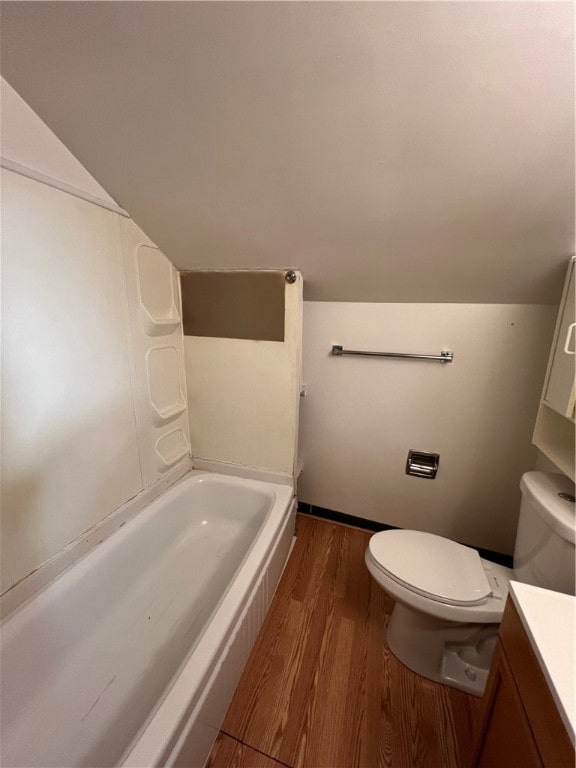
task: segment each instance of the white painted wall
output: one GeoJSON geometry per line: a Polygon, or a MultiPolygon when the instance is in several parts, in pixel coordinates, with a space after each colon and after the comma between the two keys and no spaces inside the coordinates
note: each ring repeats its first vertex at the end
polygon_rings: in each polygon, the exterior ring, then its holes
{"type": "Polygon", "coordinates": [[[298,274],[296,284],[286,285],[285,304],[285,341],[277,342],[184,336],[192,456],[197,459],[221,462],[292,475],[296,458],[302,342],[302,276],[298,274]]]}
{"type": "Polygon", "coordinates": [[[67,148],[11,86],[4,79],[0,77],[0,106],[2,119],[1,150],[2,158],[32,170],[77,189],[111,204],[116,203],[102,187],[88,172],[67,148]]]}
{"type": "Polygon", "coordinates": [[[396,526],[433,532],[466,543],[512,553],[520,497],[518,485],[522,473],[534,467],[537,454],[530,442],[557,311],[554,307],[534,305],[376,304],[304,302],[303,379],[308,391],[301,405],[300,461],[305,465],[297,486],[300,501],[396,526]],[[452,364],[330,356],[333,343],[354,349],[434,353],[447,348],[456,354],[452,364]],[[405,462],[409,448],[440,453],[438,477],[433,481],[405,476],[405,462]]]}

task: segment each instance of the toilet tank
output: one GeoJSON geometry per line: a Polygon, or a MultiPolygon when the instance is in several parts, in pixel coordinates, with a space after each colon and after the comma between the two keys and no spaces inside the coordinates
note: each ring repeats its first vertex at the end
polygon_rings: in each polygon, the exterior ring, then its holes
{"type": "Polygon", "coordinates": [[[575,594],[575,505],[573,500],[562,498],[559,493],[574,497],[574,484],[564,475],[535,471],[524,474],[520,483],[522,497],[514,555],[514,573],[517,581],[573,595],[575,594]]]}

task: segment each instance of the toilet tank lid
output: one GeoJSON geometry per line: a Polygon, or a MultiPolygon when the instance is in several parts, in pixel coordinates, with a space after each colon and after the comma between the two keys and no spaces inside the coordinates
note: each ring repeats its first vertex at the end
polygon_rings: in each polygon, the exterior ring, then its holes
{"type": "Polygon", "coordinates": [[[574,495],[575,489],[574,483],[563,474],[538,471],[531,471],[523,475],[520,484],[520,488],[525,498],[531,503],[538,514],[559,536],[572,543],[576,541],[575,520],[575,503],[561,497],[557,494],[562,493],[574,495]]]}
{"type": "Polygon", "coordinates": [[[483,602],[491,593],[491,588],[484,571],[479,555],[475,550],[440,536],[428,533],[411,530],[392,530],[378,533],[371,537],[369,544],[370,553],[383,570],[417,591],[428,595],[433,599],[459,605],[471,605],[483,602]]]}

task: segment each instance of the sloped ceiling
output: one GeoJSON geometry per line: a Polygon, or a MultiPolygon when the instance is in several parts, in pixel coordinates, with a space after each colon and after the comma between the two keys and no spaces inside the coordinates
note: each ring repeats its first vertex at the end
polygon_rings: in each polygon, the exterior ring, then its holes
{"type": "Polygon", "coordinates": [[[553,2],[254,2],[6,2],[2,4],[2,74],[98,180],[180,268],[297,268],[304,272],[307,299],[351,301],[404,301],[557,303],[566,259],[574,250],[574,53],[572,3],[553,2]]]}

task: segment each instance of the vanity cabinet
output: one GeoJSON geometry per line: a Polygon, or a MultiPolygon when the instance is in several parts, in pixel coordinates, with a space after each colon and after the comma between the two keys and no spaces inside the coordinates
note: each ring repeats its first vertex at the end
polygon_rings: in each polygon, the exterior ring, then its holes
{"type": "Polygon", "coordinates": [[[513,602],[508,598],[484,698],[484,712],[473,761],[473,768],[563,768],[575,765],[575,751],[541,668],[513,602]]]}
{"type": "Polygon", "coordinates": [[[575,365],[576,334],[574,280],[575,257],[572,257],[569,264],[545,380],[533,438],[534,444],[565,474],[575,480],[574,424],[575,418],[575,365]]]}

